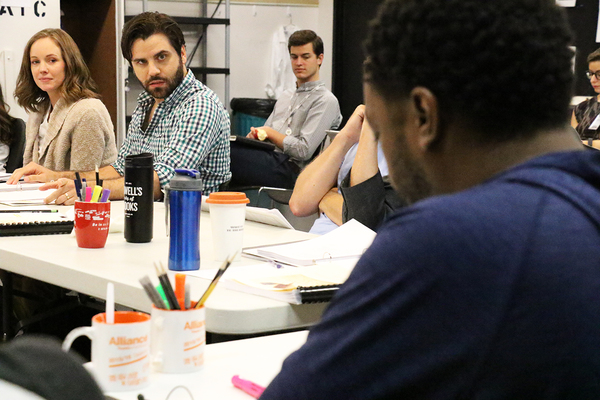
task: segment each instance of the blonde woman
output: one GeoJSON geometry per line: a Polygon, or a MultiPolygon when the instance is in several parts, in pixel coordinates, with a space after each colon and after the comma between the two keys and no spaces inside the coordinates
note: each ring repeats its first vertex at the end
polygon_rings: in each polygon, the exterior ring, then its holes
{"type": "Polygon", "coordinates": [[[24,165],[35,163],[55,171],[87,171],[110,164],[115,160],[117,154],[113,126],[107,109],[99,99],[100,95],[80,52],[72,38],[61,29],[45,29],[35,34],[29,41],[26,46],[15,92],[18,104],[30,113],[26,129],[26,142],[24,154],[24,165]]]}

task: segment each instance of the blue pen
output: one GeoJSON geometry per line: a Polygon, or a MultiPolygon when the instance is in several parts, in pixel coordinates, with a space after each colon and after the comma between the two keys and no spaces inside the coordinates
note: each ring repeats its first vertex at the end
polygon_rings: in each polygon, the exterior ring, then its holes
{"type": "Polygon", "coordinates": [[[76,172],[76,178],[74,182],[75,184],[76,189],[76,193],[80,201],[82,199],[81,196],[81,191],[82,185],[80,176],[79,172],[76,172]]]}
{"type": "Polygon", "coordinates": [[[108,201],[110,193],[111,192],[110,189],[103,189],[102,195],[99,201],[103,203],[108,201]]]}

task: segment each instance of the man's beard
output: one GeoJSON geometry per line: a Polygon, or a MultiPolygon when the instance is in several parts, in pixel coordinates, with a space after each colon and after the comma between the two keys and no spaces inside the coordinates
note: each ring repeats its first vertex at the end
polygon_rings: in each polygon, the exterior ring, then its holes
{"type": "Polygon", "coordinates": [[[184,77],[183,68],[183,64],[181,61],[177,70],[175,76],[171,78],[167,77],[159,77],[161,76],[154,77],[145,82],[144,85],[145,90],[153,97],[157,99],[164,99],[168,97],[179,85],[182,81],[184,77]],[[164,81],[167,85],[163,87],[154,88],[150,88],[150,84],[154,81],[164,81]]]}
{"type": "Polygon", "coordinates": [[[433,195],[433,188],[431,183],[427,178],[426,174],[423,168],[414,158],[408,150],[408,146],[405,137],[401,135],[397,135],[398,144],[398,150],[394,155],[393,159],[387,159],[388,163],[392,185],[400,198],[404,199],[408,204],[412,204],[418,201],[433,195]]]}

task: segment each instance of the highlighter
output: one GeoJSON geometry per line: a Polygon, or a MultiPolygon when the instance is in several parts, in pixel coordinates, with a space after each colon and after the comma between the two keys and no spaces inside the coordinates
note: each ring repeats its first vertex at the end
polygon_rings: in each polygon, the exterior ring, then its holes
{"type": "Polygon", "coordinates": [[[96,185],[93,189],[91,200],[91,202],[98,202],[100,196],[102,192],[102,187],[96,185]]]}
{"type": "Polygon", "coordinates": [[[108,201],[110,194],[110,189],[103,189],[102,191],[102,195],[99,201],[104,203],[108,201]]]}
{"type": "Polygon", "coordinates": [[[238,375],[234,375],[231,380],[232,383],[235,387],[240,389],[251,396],[257,399],[261,396],[265,388],[255,383],[248,380],[242,379],[238,375]]]}
{"type": "Polygon", "coordinates": [[[184,274],[177,273],[175,276],[175,295],[179,304],[181,309],[184,310],[185,308],[185,283],[186,275],[184,274]]]}
{"type": "Polygon", "coordinates": [[[162,285],[159,284],[156,288],[156,289],[161,297],[166,307],[166,309],[170,309],[170,306],[165,293],[163,289],[162,285]]]}

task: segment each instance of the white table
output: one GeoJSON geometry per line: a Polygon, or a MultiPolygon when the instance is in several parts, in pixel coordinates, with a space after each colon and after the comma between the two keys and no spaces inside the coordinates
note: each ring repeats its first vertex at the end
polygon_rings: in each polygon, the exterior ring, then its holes
{"type": "MultiPolygon", "coordinates": [[[[283,361],[289,354],[297,349],[306,341],[307,331],[296,332],[227,342],[207,345],[205,349],[205,364],[200,371],[187,374],[172,374],[152,373],[150,386],[139,391],[117,392],[107,394],[119,400],[137,400],[137,395],[141,393],[149,400],[165,399],[171,390],[177,386],[182,385],[188,388],[196,400],[222,399],[233,400],[251,400],[251,396],[236,388],[231,383],[231,377],[235,375],[266,387],[279,371],[283,361]]],[[[188,393],[182,389],[177,389],[168,400],[190,400],[188,393]]]]}
{"type": "MultiPolygon", "coordinates": [[[[159,283],[152,263],[160,261],[167,267],[169,240],[165,233],[164,203],[154,203],[154,237],[150,243],[136,244],[126,242],[123,233],[110,233],[104,249],[83,249],[78,247],[74,235],[50,235],[7,237],[0,238],[0,269],[23,275],[95,297],[104,299],[107,282],[114,282],[116,303],[149,313],[151,304],[138,280],[145,275],[149,275],[154,283],[159,283]]],[[[319,320],[326,304],[293,305],[265,298],[224,289],[218,286],[206,303],[206,331],[213,333],[238,335],[271,332],[310,326],[319,320]]],[[[246,221],[244,235],[244,247],[290,242],[314,237],[304,232],[246,221]]],[[[201,269],[219,267],[220,263],[213,261],[213,255],[209,214],[204,212],[201,216],[200,241],[201,269]]],[[[192,299],[199,299],[210,281],[196,277],[188,277],[191,287],[192,299]]],[[[111,216],[115,226],[123,225],[123,202],[112,202],[111,216]]],[[[251,265],[260,261],[243,258],[231,266],[251,265]]]]}

